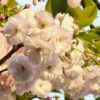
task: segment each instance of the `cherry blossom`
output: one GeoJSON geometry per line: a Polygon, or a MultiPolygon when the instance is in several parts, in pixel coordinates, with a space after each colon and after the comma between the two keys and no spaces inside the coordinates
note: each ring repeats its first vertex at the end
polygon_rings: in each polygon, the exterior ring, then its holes
{"type": "Polygon", "coordinates": [[[8,67],[8,71],[12,74],[13,77],[16,82],[16,90],[17,94],[21,95],[25,93],[25,92],[32,91],[32,93],[38,95],[36,96],[43,97],[48,95],[48,94],[52,89],[53,88],[62,89],[69,94],[72,98],[77,100],[79,98],[77,97],[82,97],[90,93],[96,94],[100,94],[100,75],[99,70],[100,70],[99,66],[93,63],[87,66],[89,67],[87,68],[83,68],[83,67],[85,63],[86,56],[84,52],[85,52],[84,43],[79,39],[74,38],[75,32],[77,29],[77,32],[81,31],[78,26],[74,22],[74,18],[72,17],[68,14],[62,13],[64,14],[58,13],[56,17],[54,19],[48,12],[44,11],[34,11],[30,9],[26,9],[24,10],[10,18],[4,27],[4,34],[9,44],[13,44],[18,45],[16,44],[22,43],[24,44],[23,55],[24,56],[12,56],[9,63],[8,67]]]}
{"type": "Polygon", "coordinates": [[[48,81],[46,80],[44,81],[40,79],[38,79],[33,86],[32,90],[31,91],[36,94],[36,95],[40,97],[47,96],[48,94],[52,89],[52,84],[48,81]]]}
{"type": "Polygon", "coordinates": [[[21,56],[17,57],[19,56],[15,56],[11,58],[10,61],[8,68],[8,70],[13,76],[15,80],[19,82],[23,82],[30,81],[32,78],[33,73],[34,75],[33,67],[34,69],[34,65],[30,62],[28,58],[24,56],[21,56]]]}

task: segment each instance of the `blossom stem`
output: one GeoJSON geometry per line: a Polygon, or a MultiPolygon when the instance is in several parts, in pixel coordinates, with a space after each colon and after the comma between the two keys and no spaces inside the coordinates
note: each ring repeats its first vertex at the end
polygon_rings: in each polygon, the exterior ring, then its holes
{"type": "MultiPolygon", "coordinates": [[[[98,63],[94,58],[90,56],[85,54],[85,55],[91,59],[98,65],[98,63]]],[[[75,48],[74,49],[82,53],[86,53],[82,51],[75,48]]],[[[87,53],[94,54],[90,52],[89,52],[87,53]]]]}

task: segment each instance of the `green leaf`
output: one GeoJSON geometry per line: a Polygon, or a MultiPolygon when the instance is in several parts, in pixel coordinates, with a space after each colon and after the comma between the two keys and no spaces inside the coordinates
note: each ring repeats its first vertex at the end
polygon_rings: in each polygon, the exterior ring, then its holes
{"type": "Polygon", "coordinates": [[[99,97],[97,98],[96,99],[96,100],[100,100],[100,97],[99,97]]]}
{"type": "Polygon", "coordinates": [[[32,99],[37,97],[38,96],[34,95],[30,92],[25,93],[21,96],[17,95],[16,92],[14,92],[11,94],[15,97],[13,98],[16,98],[16,100],[32,100],[32,99]]]}
{"type": "Polygon", "coordinates": [[[93,23],[94,19],[97,17],[97,13],[96,6],[89,6],[87,7],[83,10],[81,17],[80,15],[79,18],[79,19],[75,21],[77,25],[78,24],[80,27],[84,27],[89,25],[93,23]]]}
{"type": "Polygon", "coordinates": [[[49,12],[52,12],[51,4],[51,0],[48,0],[46,5],[45,10],[49,12]]]}
{"type": "Polygon", "coordinates": [[[90,50],[95,54],[98,56],[100,56],[100,27],[96,27],[96,28],[90,30],[86,32],[83,32],[79,33],[78,38],[81,38],[79,39],[83,40],[84,43],[86,48],[90,50]]]}
{"type": "Polygon", "coordinates": [[[75,18],[75,22],[78,26],[79,25],[80,28],[82,28],[86,26],[91,25],[97,16],[98,10],[96,6],[93,1],[94,0],[85,0],[85,6],[87,6],[83,9],[78,7],[79,8],[70,8],[69,6],[68,10],[71,15],[75,18]]]}
{"type": "Polygon", "coordinates": [[[67,4],[67,0],[48,0],[47,4],[46,5],[46,10],[50,12],[52,11],[52,15],[55,17],[57,13],[62,12],[60,13],[65,13],[66,12],[67,4]]]}
{"type": "Polygon", "coordinates": [[[85,4],[85,6],[87,6],[94,5],[94,4],[93,0],[84,0],[85,4]]]}
{"type": "Polygon", "coordinates": [[[9,17],[15,15],[16,14],[24,8],[21,6],[17,7],[18,4],[17,4],[15,0],[8,0],[8,1],[7,5],[0,7],[0,13],[3,13],[5,15],[5,19],[1,20],[0,21],[0,26],[3,27],[7,21],[9,17]]]}
{"type": "Polygon", "coordinates": [[[82,11],[80,7],[74,8],[74,9],[69,7],[68,10],[68,12],[76,19],[74,20],[78,20],[81,15],[82,17],[82,11]]]}
{"type": "Polygon", "coordinates": [[[64,95],[65,99],[66,100],[72,100],[71,96],[65,93],[64,95]]]}
{"type": "Polygon", "coordinates": [[[8,7],[16,8],[17,4],[18,3],[14,0],[8,0],[7,8],[8,7]]]}

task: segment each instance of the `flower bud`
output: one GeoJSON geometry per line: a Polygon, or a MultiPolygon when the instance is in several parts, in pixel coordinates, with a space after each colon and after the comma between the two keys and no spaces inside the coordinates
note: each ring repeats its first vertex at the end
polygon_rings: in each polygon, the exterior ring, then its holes
{"type": "Polygon", "coordinates": [[[25,4],[25,7],[23,8],[27,9],[31,7],[31,4],[25,4]]]}
{"type": "Polygon", "coordinates": [[[81,0],[68,0],[67,2],[69,7],[74,8],[79,7],[81,2],[81,0]]]}

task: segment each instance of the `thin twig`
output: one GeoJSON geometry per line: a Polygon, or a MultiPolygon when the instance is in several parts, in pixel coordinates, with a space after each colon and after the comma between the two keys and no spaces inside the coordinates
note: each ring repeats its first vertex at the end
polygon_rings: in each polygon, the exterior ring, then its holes
{"type": "MultiPolygon", "coordinates": [[[[98,65],[97,61],[92,57],[88,55],[85,56],[89,57],[98,65]]],[[[78,49],[74,48],[76,50],[84,54],[85,52],[82,51],[78,49]]],[[[94,53],[88,52],[89,53],[93,54],[94,53]]]]}

